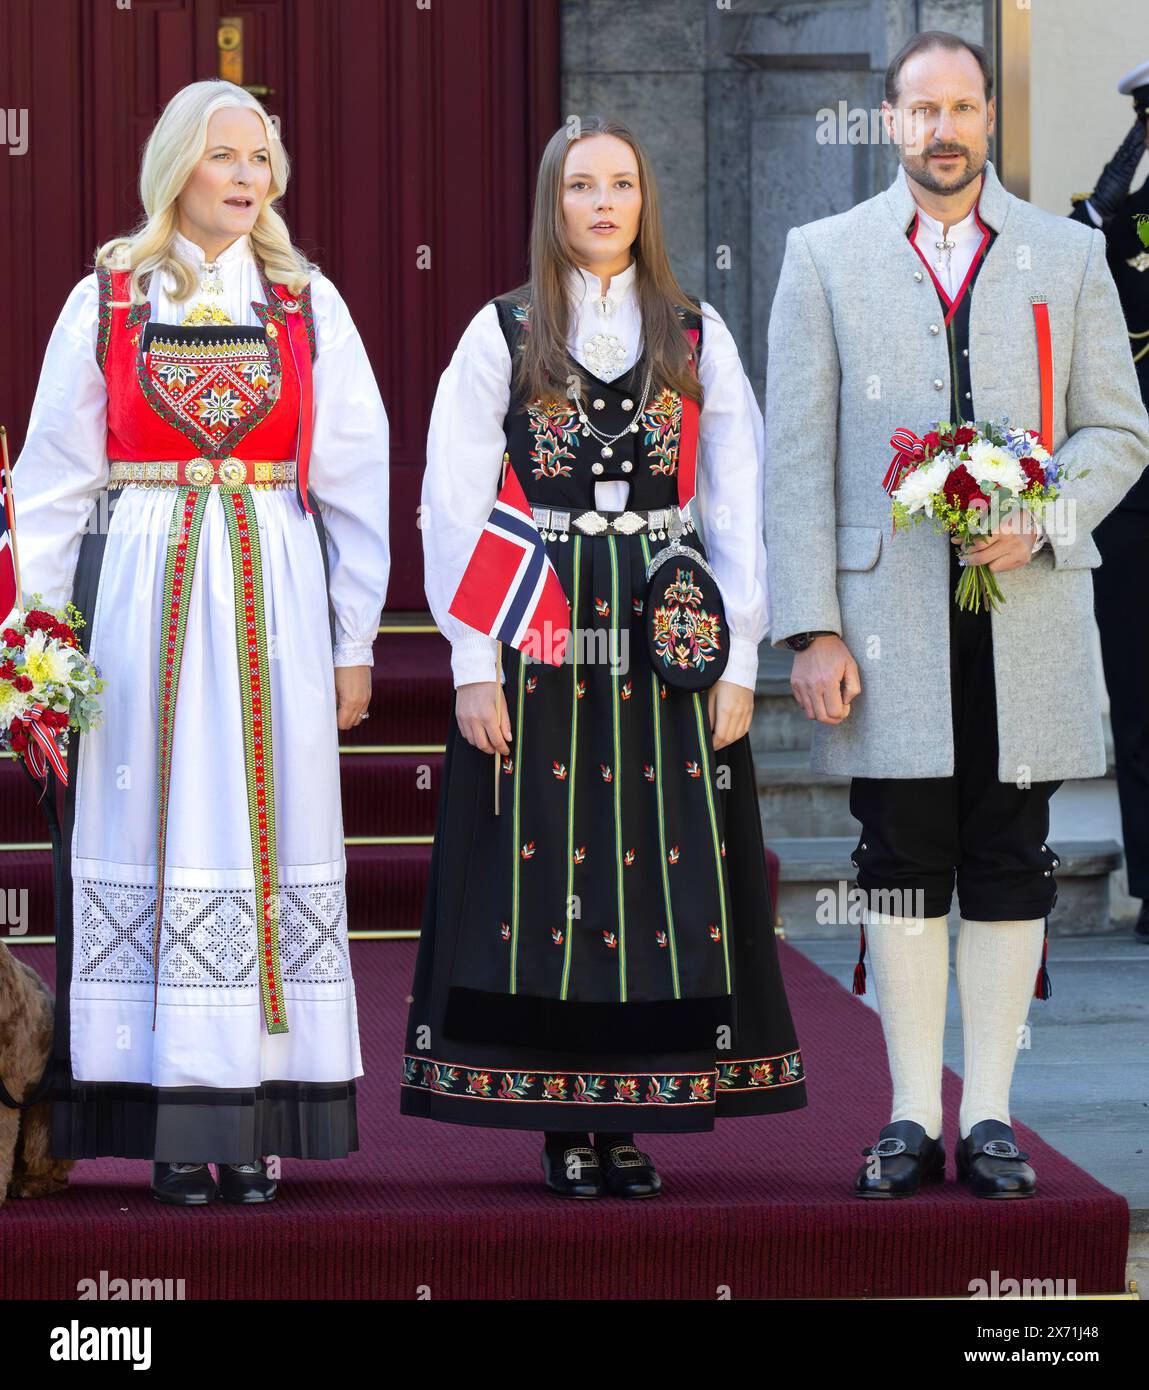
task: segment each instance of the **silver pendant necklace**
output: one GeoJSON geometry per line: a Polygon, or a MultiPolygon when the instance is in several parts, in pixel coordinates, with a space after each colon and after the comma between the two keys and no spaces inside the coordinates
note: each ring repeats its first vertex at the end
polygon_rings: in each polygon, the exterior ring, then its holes
{"type": "MultiPolygon", "coordinates": [[[[580,389],[576,389],[574,397],[583,436],[594,438],[600,445],[600,459],[609,459],[613,457],[613,445],[626,434],[639,432],[639,422],[648,401],[652,379],[652,368],[647,368],[642,393],[632,419],[623,429],[612,435],[600,431],[591,421],[580,389]]],[[[592,466],[592,472],[599,473],[603,471],[603,463],[596,461],[592,466]]],[[[630,411],[634,404],[629,398],[623,402],[623,408],[630,411]]],[[[605,405],[605,401],[596,399],[595,406],[602,409],[605,405]]],[[[624,471],[630,471],[629,461],[625,460],[622,465],[624,471]]]]}

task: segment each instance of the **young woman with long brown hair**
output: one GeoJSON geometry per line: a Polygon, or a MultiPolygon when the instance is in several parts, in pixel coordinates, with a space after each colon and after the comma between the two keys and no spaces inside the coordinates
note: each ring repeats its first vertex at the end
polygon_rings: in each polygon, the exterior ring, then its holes
{"type": "Polygon", "coordinates": [[[427,595],[451,646],[456,698],[404,1060],[402,1112],[450,1122],[545,1131],[545,1184],[564,1197],[655,1196],[662,1184],[651,1157],[634,1147],[634,1132],[711,1130],[715,1117],[777,1112],[806,1104],[802,1061],[779,974],[749,738],[759,643],[768,628],[762,510],[762,420],[731,335],[714,309],[682,292],[666,257],[654,172],[633,133],[617,122],[592,121],[555,133],[543,154],[536,189],[529,283],[487,304],[470,323],[439,386],[430,428],[422,510],[427,595]],[[505,643],[499,660],[495,639],[450,615],[451,602],[497,496],[503,460],[519,481],[570,605],[572,641],[561,664],[532,659],[505,643]],[[678,662],[665,624],[651,647],[645,624],[688,609],[696,661],[678,662]],[[648,569],[675,536],[688,548],[648,593],[648,569]],[[688,518],[695,429],[700,536],[688,518]],[[717,582],[719,605],[701,602],[704,572],[717,582]],[[705,670],[721,648],[726,670],[715,684],[705,670]]]}

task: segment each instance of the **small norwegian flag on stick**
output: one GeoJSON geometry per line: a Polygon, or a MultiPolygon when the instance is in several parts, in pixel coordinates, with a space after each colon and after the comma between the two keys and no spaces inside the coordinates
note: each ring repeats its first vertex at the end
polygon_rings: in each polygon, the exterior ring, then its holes
{"type": "Polygon", "coordinates": [[[509,467],[494,507],[474,549],[448,611],[465,624],[550,664],[562,665],[570,632],[570,607],[515,472],[509,467]]]}

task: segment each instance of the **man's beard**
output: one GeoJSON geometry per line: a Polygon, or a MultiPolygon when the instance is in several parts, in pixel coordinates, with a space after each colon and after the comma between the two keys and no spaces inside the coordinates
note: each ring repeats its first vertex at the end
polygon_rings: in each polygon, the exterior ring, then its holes
{"type": "Polygon", "coordinates": [[[901,147],[898,148],[898,156],[907,174],[923,187],[932,192],[944,195],[955,193],[965,188],[983,173],[988,155],[982,157],[980,165],[975,167],[970,151],[963,146],[949,151],[944,147],[929,150],[916,157],[913,167],[908,163],[901,147]],[[966,169],[956,182],[947,183],[936,177],[930,167],[929,160],[931,155],[940,153],[955,153],[965,157],[966,169]]]}

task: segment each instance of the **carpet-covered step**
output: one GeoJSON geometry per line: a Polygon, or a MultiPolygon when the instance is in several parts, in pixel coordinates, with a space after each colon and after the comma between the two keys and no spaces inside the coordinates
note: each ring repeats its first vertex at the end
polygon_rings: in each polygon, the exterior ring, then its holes
{"type": "MultiPolygon", "coordinates": [[[[771,846],[780,858],[780,910],[783,928],[789,939],[845,937],[856,940],[859,926],[848,917],[849,894],[855,883],[856,871],[850,860],[857,843],[856,833],[849,837],[771,837],[771,846]]],[[[1050,840],[1050,845],[1061,861],[1056,871],[1057,903],[1049,919],[1050,933],[1070,935],[1099,934],[1126,929],[1112,922],[1110,914],[1110,875],[1122,862],[1122,849],[1112,840],[1050,840]]],[[[951,919],[957,921],[958,907],[955,890],[951,919]]]]}
{"type": "Polygon", "coordinates": [[[46,840],[48,835],[47,824],[42,810],[37,803],[38,792],[15,758],[4,752],[0,757],[0,844],[20,843],[46,840]]]}
{"type": "Polygon", "coordinates": [[[375,744],[444,743],[451,710],[453,689],[450,665],[450,645],[438,632],[409,632],[388,629],[377,636],[373,651],[373,694],[368,719],[354,729],[340,734],[342,743],[375,744]]]}
{"type": "MultiPolygon", "coordinates": [[[[419,930],[430,864],[430,844],[368,845],[350,844],[346,847],[348,916],[350,931],[419,930]]],[[[0,937],[53,935],[55,929],[51,854],[48,850],[0,851],[0,937]]]]}
{"type": "MultiPolygon", "coordinates": [[[[50,935],[54,933],[54,896],[51,851],[26,849],[0,850],[0,938],[50,935]]],[[[36,839],[47,841],[47,830],[36,839]]]]}
{"type": "MultiPolygon", "coordinates": [[[[345,834],[359,836],[431,834],[435,828],[443,758],[441,742],[418,746],[410,751],[375,751],[379,746],[346,744],[340,762],[345,834]]],[[[14,759],[0,757],[0,846],[47,842],[48,824],[37,802],[37,793],[14,759]]]]}
{"type": "Polygon", "coordinates": [[[434,745],[412,751],[394,752],[358,752],[351,744],[341,755],[340,768],[345,836],[368,836],[433,834],[435,830],[442,775],[443,754],[439,751],[425,751],[434,745]]]}

